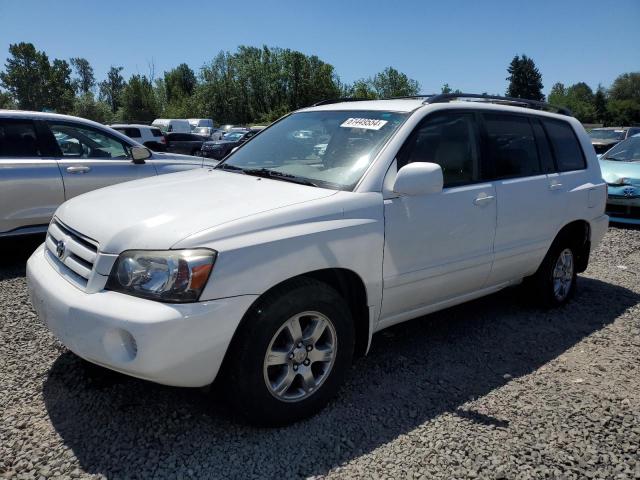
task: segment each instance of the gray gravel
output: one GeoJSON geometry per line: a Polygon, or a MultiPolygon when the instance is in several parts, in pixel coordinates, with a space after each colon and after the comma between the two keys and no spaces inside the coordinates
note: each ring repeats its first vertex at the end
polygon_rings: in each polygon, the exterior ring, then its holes
{"type": "Polygon", "coordinates": [[[640,229],[612,228],[579,281],[577,297],[563,309],[545,312],[528,305],[521,290],[514,289],[393,328],[376,335],[369,356],[357,362],[339,398],[317,417],[285,429],[258,429],[239,424],[216,398],[200,390],[168,388],[87,367],[58,343],[37,320],[28,302],[23,263],[33,245],[11,246],[15,254],[0,267],[0,473],[6,477],[203,478],[333,477],[338,478],[640,478],[640,229]]]}

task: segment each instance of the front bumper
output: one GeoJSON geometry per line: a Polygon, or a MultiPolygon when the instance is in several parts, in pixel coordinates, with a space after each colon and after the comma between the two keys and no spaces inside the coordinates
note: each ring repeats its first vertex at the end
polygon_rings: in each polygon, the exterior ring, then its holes
{"type": "Polygon", "coordinates": [[[608,196],[606,209],[608,214],[611,218],[611,222],[636,224],[640,224],[640,186],[616,186],[608,185],[608,196]]]}
{"type": "Polygon", "coordinates": [[[157,302],[109,291],[87,293],[68,282],[50,265],[41,245],[27,262],[27,277],[32,304],[41,320],[58,339],[73,352],[89,361],[132,376],[167,385],[193,387],[208,385],[215,379],[231,339],[241,319],[257,296],[249,295],[189,304],[170,304],[157,302]]]}

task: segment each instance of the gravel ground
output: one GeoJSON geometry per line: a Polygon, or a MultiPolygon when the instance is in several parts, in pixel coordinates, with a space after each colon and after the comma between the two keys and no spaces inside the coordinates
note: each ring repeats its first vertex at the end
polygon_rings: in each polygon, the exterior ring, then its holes
{"type": "Polygon", "coordinates": [[[29,304],[24,276],[24,261],[35,244],[12,245],[14,256],[0,265],[0,475],[19,478],[87,477],[104,478],[263,478],[267,477],[402,478],[640,478],[640,229],[611,228],[586,273],[579,278],[578,295],[563,309],[547,312],[537,310],[521,298],[524,292],[514,289],[377,333],[369,356],[356,362],[342,394],[320,415],[288,428],[267,430],[248,427],[235,420],[218,399],[200,390],[168,388],[87,367],[59,344],[38,322],[29,304]]]}

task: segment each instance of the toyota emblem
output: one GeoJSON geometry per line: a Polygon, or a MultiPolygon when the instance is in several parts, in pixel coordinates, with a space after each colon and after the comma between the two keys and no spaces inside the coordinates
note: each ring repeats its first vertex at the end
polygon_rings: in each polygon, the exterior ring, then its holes
{"type": "Polygon", "coordinates": [[[623,195],[626,197],[630,197],[634,195],[635,193],[635,189],[632,187],[627,187],[623,189],[623,195]]]}
{"type": "Polygon", "coordinates": [[[58,258],[62,260],[65,254],[66,247],[64,242],[63,240],[59,240],[56,245],[56,253],[58,257],[58,258]]]}

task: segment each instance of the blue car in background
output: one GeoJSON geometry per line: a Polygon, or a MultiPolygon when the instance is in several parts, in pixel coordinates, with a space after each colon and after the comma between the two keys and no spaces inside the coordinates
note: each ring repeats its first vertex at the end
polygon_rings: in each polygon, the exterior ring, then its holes
{"type": "Polygon", "coordinates": [[[612,222],[636,224],[640,225],[640,133],[619,143],[601,156],[600,161],[603,179],[607,182],[608,188],[607,212],[612,222]]]}

